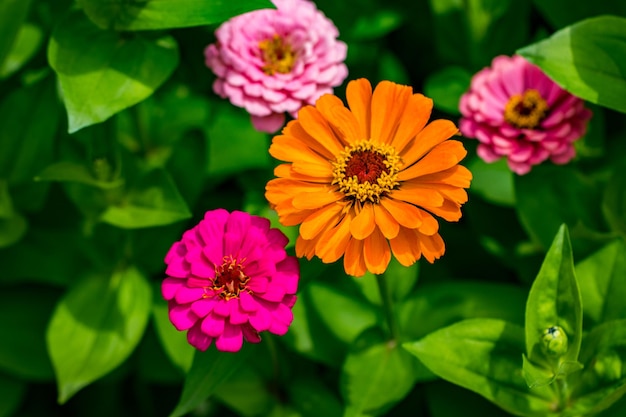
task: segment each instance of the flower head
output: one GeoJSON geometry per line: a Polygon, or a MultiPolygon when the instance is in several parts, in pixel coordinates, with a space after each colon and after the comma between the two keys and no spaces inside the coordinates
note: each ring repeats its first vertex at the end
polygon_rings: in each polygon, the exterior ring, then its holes
{"type": "Polygon", "coordinates": [[[246,109],[250,115],[256,130],[275,133],[284,123],[286,111],[294,117],[303,105],[312,104],[323,94],[332,92],[333,87],[340,85],[347,76],[347,68],[343,63],[346,57],[347,45],[337,40],[338,31],[334,24],[308,0],[271,0],[277,8],[258,10],[235,17],[221,25],[216,32],[217,42],[208,46],[205,50],[206,64],[218,77],[213,85],[214,91],[223,98],[228,97],[232,104],[246,109]]]}
{"type": "Polygon", "coordinates": [[[493,59],[491,67],[483,69],[474,76],[469,90],[461,97],[460,108],[463,117],[460,122],[460,129],[463,135],[480,140],[478,155],[487,162],[492,162],[506,156],[510,169],[521,175],[530,171],[531,167],[548,159],[557,164],[565,164],[575,156],[574,141],[585,134],[587,123],[591,116],[591,112],[585,108],[582,100],[568,93],[551,80],[537,67],[518,55],[512,57],[500,56],[493,59]]]}
{"type": "Polygon", "coordinates": [[[279,230],[270,228],[269,220],[237,211],[231,213],[221,209],[206,212],[204,219],[197,225],[184,233],[181,240],[173,244],[165,258],[167,276],[162,283],[162,294],[169,304],[169,318],[178,330],[188,330],[187,337],[190,344],[204,352],[214,340],[218,350],[234,352],[240,350],[244,339],[254,344],[261,340],[259,333],[265,330],[278,335],[285,334],[293,318],[291,307],[295,304],[299,272],[297,259],[286,254],[284,247],[288,240],[279,230]]]}
{"type": "Polygon", "coordinates": [[[270,150],[273,157],[286,162],[275,169],[276,178],[267,183],[266,197],[284,225],[300,225],[296,254],[310,259],[314,254],[329,264],[344,256],[344,268],[349,275],[362,276],[367,270],[378,275],[386,270],[392,253],[401,264],[409,266],[423,255],[430,263],[444,254],[444,243],[438,232],[438,223],[433,214],[449,221],[457,221],[461,216],[460,205],[468,200],[465,188],[470,187],[471,173],[458,163],[467,154],[461,142],[448,139],[459,131],[449,120],[436,120],[427,125],[432,109],[432,101],[420,94],[413,94],[412,88],[383,80],[373,92],[369,81],[360,79],[347,84],[348,109],[335,95],[324,95],[312,106],[302,107],[296,120],[289,122],[280,136],[274,137],[270,150]]]}

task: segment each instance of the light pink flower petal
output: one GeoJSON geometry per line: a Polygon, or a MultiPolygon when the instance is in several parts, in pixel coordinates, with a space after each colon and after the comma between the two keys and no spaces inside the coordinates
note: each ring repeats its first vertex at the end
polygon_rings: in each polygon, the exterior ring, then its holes
{"type": "Polygon", "coordinates": [[[260,132],[273,133],[277,132],[285,123],[285,113],[272,113],[267,116],[261,116],[251,115],[251,121],[255,129],[260,132]]]}

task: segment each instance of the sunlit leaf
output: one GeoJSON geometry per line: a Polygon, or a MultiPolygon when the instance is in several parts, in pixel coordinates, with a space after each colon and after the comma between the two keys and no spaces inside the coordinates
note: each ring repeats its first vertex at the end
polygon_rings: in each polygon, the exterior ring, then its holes
{"type": "Polygon", "coordinates": [[[47,344],[57,378],[59,393],[59,402],[64,403],[82,388],[113,370],[125,360],[135,348],[142,336],[149,317],[152,296],[150,287],[144,276],[133,267],[114,271],[112,276],[91,275],[87,277],[69,291],[58,304],[48,327],[47,336],[47,344]]]}
{"type": "Polygon", "coordinates": [[[472,173],[473,178],[471,184],[470,191],[476,193],[488,201],[497,204],[507,206],[515,206],[514,174],[508,166],[505,159],[501,159],[493,163],[486,163],[480,158],[476,157],[471,159],[466,166],[472,173]]]}
{"type": "Polygon", "coordinates": [[[6,58],[8,57],[18,34],[21,26],[29,11],[31,0],[2,0],[0,3],[0,68],[4,68],[6,58]]]}
{"type": "Polygon", "coordinates": [[[20,29],[14,42],[12,47],[0,68],[0,78],[6,78],[15,72],[31,58],[41,45],[43,34],[40,28],[31,24],[25,23],[20,29]]]}

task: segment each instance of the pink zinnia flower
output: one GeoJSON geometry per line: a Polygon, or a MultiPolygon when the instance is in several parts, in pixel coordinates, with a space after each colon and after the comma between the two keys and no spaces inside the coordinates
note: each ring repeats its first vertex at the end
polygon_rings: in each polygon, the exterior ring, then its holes
{"type": "Polygon", "coordinates": [[[277,9],[256,10],[233,18],[220,26],[216,31],[217,42],[208,46],[205,50],[206,64],[218,77],[213,85],[214,92],[224,98],[228,97],[233,105],[245,108],[251,116],[252,122],[257,130],[274,133],[285,123],[285,111],[295,118],[299,109],[306,104],[312,104],[325,93],[332,93],[334,87],[340,85],[347,76],[347,67],[343,64],[347,50],[346,44],[337,40],[338,31],[334,24],[308,0],[272,0],[277,9]]]}
{"type": "Polygon", "coordinates": [[[463,116],[460,122],[460,131],[465,136],[478,139],[480,143],[477,150],[478,155],[488,163],[506,156],[510,169],[520,175],[528,173],[533,165],[539,164],[549,158],[554,164],[566,164],[576,155],[573,142],[585,134],[588,120],[591,116],[591,111],[584,107],[583,101],[564,90],[551,80],[537,67],[520,56],[498,56],[492,60],[492,66],[479,71],[472,79],[470,90],[461,97],[460,110],[463,116]]]}
{"type": "Polygon", "coordinates": [[[292,308],[296,300],[295,294],[300,276],[297,258],[287,255],[284,248],[288,241],[284,234],[277,229],[270,229],[269,220],[238,211],[230,213],[221,209],[206,212],[204,219],[197,225],[183,234],[182,240],[174,243],[165,258],[167,276],[162,283],[162,294],[169,303],[169,318],[178,330],[188,330],[187,337],[190,344],[204,352],[215,339],[217,350],[235,352],[241,349],[244,337],[250,343],[257,343],[261,340],[259,332],[267,331],[279,335],[285,334],[293,319],[292,308]]]}

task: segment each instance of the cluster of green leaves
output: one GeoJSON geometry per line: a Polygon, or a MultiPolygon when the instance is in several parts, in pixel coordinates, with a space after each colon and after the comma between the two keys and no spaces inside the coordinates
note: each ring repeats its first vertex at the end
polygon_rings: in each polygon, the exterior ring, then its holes
{"type": "Polygon", "coordinates": [[[215,351],[195,352],[172,326],[159,290],[165,253],[182,232],[212,208],[238,209],[268,217],[290,237],[290,251],[298,230],[279,226],[263,195],[274,165],[267,152],[270,137],[253,130],[247,114],[211,93],[212,76],[201,56],[219,22],[250,10],[272,6],[270,0],[0,0],[0,262],[4,268],[0,280],[0,416],[159,415],[238,416],[343,416],[410,415],[426,417],[532,415],[620,415],[626,410],[624,369],[626,266],[626,208],[624,95],[626,88],[626,6],[614,1],[517,0],[386,0],[316,1],[318,8],[334,21],[348,47],[349,78],[386,79],[410,85],[435,99],[436,117],[457,118],[459,97],[468,87],[472,75],[499,54],[521,53],[568,90],[590,101],[594,114],[587,135],[577,143],[578,158],[567,166],[539,166],[523,177],[513,175],[503,162],[487,165],[475,155],[473,141],[465,142],[470,151],[465,163],[475,175],[461,223],[440,225],[448,252],[439,262],[404,268],[393,261],[384,276],[347,279],[340,264],[301,261],[302,277],[290,332],[281,338],[267,336],[234,355],[215,351]]]}

